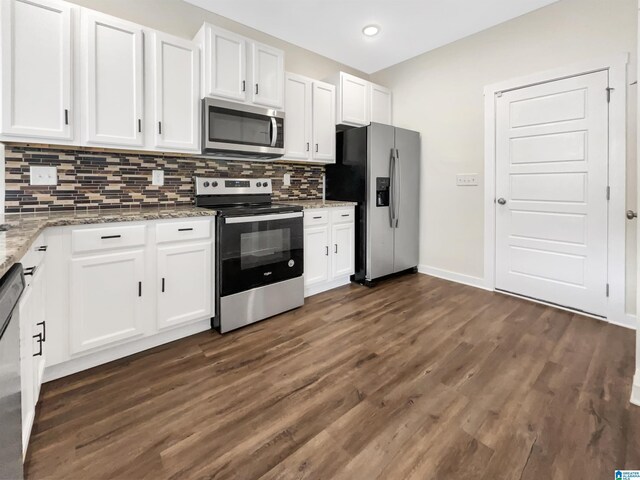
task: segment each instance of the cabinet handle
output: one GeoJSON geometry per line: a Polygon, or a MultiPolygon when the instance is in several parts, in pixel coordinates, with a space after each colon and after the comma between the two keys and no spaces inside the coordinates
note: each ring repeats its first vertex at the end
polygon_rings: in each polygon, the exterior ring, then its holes
{"type": "Polygon", "coordinates": [[[162,123],[160,120],[158,123],[158,132],[161,136],[162,132],[162,123]]]}
{"type": "Polygon", "coordinates": [[[138,296],[141,297],[142,295],[142,283],[140,280],[138,283],[138,296]]]}
{"type": "Polygon", "coordinates": [[[142,132],[142,128],[141,119],[138,119],[138,132],[142,132]]]}
{"type": "Polygon", "coordinates": [[[165,278],[162,278],[161,283],[161,292],[164,293],[165,291],[165,278]]]}
{"type": "Polygon", "coordinates": [[[69,113],[68,109],[65,109],[64,112],[64,117],[65,125],[69,125],[69,113]]]}
{"type": "Polygon", "coordinates": [[[327,257],[329,254],[329,247],[327,246],[325,246],[326,251],[325,254],[327,257]]]}
{"type": "Polygon", "coordinates": [[[336,253],[337,255],[338,251],[338,245],[336,244],[334,244],[334,253],[336,253]]]}
{"type": "Polygon", "coordinates": [[[257,82],[255,85],[255,94],[258,95],[259,91],[259,86],[257,82]]]}
{"type": "Polygon", "coordinates": [[[44,252],[46,252],[48,247],[45,245],[46,246],[41,246],[37,248],[37,251],[44,252]]]}
{"type": "Polygon", "coordinates": [[[193,228],[179,228],[178,231],[193,231],[193,228]]]}
{"type": "Polygon", "coordinates": [[[348,217],[351,215],[349,214],[343,214],[340,216],[344,217],[348,217]]]}
{"type": "Polygon", "coordinates": [[[39,346],[39,350],[38,352],[33,354],[34,357],[38,356],[42,356],[43,352],[43,346],[42,348],[43,339],[41,334],[36,334],[38,335],[33,335],[33,339],[37,339],[39,346]]]}
{"type": "Polygon", "coordinates": [[[46,321],[41,321],[43,322],[39,322],[35,325],[42,326],[42,334],[41,332],[43,342],[46,342],[46,321]]]}
{"type": "Polygon", "coordinates": [[[315,145],[315,152],[317,153],[319,148],[319,144],[317,142],[315,145]]]}
{"type": "Polygon", "coordinates": [[[310,149],[310,143],[308,142],[306,142],[306,151],[308,152],[310,149]]]}
{"type": "Polygon", "coordinates": [[[27,268],[24,271],[24,276],[32,276],[35,274],[37,267],[35,266],[27,268]]]}
{"type": "Polygon", "coordinates": [[[246,81],[244,80],[242,80],[242,92],[245,92],[246,90],[246,81]]]}
{"type": "Polygon", "coordinates": [[[109,235],[105,236],[101,236],[101,239],[110,239],[121,238],[121,235],[109,235]]]}
{"type": "Polygon", "coordinates": [[[320,219],[323,217],[321,216],[314,216],[313,219],[320,219]]]}

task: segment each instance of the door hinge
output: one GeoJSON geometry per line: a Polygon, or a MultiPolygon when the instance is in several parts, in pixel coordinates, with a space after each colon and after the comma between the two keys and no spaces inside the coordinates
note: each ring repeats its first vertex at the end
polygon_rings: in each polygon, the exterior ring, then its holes
{"type": "Polygon", "coordinates": [[[606,297],[609,297],[609,293],[610,287],[609,289],[609,285],[607,282],[606,287],[606,297]]]}
{"type": "Polygon", "coordinates": [[[607,103],[610,103],[611,99],[611,92],[616,89],[612,87],[608,87],[606,88],[607,96],[607,103]]]}
{"type": "Polygon", "coordinates": [[[609,200],[610,200],[611,189],[610,186],[607,186],[606,191],[606,199],[609,200]]]}

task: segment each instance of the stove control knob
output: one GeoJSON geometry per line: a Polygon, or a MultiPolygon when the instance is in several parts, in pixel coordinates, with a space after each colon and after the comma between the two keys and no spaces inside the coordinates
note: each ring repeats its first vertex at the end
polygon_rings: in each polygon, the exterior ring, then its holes
{"type": "Polygon", "coordinates": [[[209,186],[209,182],[207,181],[206,180],[203,184],[203,188],[204,186],[205,188],[209,186]]]}
{"type": "Polygon", "coordinates": [[[211,184],[212,187],[216,187],[218,186],[218,182],[217,181],[213,181],[211,184]]]}
{"type": "Polygon", "coordinates": [[[256,187],[260,187],[261,186],[261,182],[257,182],[256,185],[256,187]]]}
{"type": "Polygon", "coordinates": [[[262,185],[264,187],[268,187],[268,183],[267,182],[263,182],[262,185]]]}

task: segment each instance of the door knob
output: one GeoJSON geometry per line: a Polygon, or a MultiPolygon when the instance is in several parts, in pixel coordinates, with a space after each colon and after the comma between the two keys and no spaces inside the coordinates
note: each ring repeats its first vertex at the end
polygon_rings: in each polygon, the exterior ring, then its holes
{"type": "Polygon", "coordinates": [[[506,200],[503,198],[501,197],[497,199],[497,203],[501,205],[505,205],[506,204],[506,200]]]}
{"type": "Polygon", "coordinates": [[[627,210],[626,215],[627,219],[631,220],[635,218],[637,218],[638,214],[632,210],[627,210]]]}

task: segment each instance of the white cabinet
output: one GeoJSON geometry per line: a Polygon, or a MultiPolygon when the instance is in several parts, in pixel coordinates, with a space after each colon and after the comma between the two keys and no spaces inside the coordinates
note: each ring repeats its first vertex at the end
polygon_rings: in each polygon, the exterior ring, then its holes
{"type": "Polygon", "coordinates": [[[313,209],[305,210],[304,225],[304,237],[305,269],[304,274],[305,296],[313,295],[348,283],[355,269],[355,234],[354,207],[336,207],[332,208],[313,209]]]}
{"type": "Polygon", "coordinates": [[[336,86],[336,108],[337,124],[356,126],[363,126],[373,122],[387,124],[391,124],[392,118],[392,95],[389,89],[344,72],[339,72],[327,80],[336,86]]]}
{"type": "Polygon", "coordinates": [[[95,255],[72,258],[70,270],[70,316],[69,321],[70,349],[72,354],[104,346],[141,335],[144,327],[144,300],[143,295],[150,286],[143,283],[145,275],[145,257],[143,248],[125,251],[102,253],[95,255]]]}
{"type": "Polygon", "coordinates": [[[143,32],[140,26],[92,11],[82,10],[81,60],[83,69],[82,82],[83,87],[82,98],[84,113],[83,119],[84,141],[89,144],[129,146],[142,146],[144,142],[143,129],[144,102],[143,95],[143,32]]]}
{"type": "Polygon", "coordinates": [[[335,87],[329,83],[319,82],[303,76],[289,73],[286,78],[285,107],[285,159],[301,160],[325,163],[335,163],[335,87]]]}
{"type": "Polygon", "coordinates": [[[199,48],[191,42],[157,32],[152,32],[150,42],[152,71],[150,89],[152,93],[153,123],[150,127],[153,131],[153,147],[195,152],[200,150],[199,136],[200,132],[200,123],[199,106],[200,102],[199,87],[199,48]]]}
{"type": "Polygon", "coordinates": [[[0,6],[2,75],[2,100],[1,133],[9,136],[64,140],[71,140],[73,135],[72,123],[75,119],[75,113],[72,109],[72,12],[76,9],[67,3],[51,0],[3,0],[0,6]]]}
{"type": "Polygon", "coordinates": [[[253,81],[252,96],[252,100],[254,104],[277,108],[281,108],[283,104],[284,94],[284,52],[275,48],[256,42],[252,42],[252,77],[253,81]]]}
{"type": "Polygon", "coordinates": [[[35,388],[33,372],[35,363],[33,356],[38,351],[34,349],[34,343],[32,322],[33,300],[32,289],[28,286],[24,291],[20,301],[17,306],[20,318],[20,354],[21,376],[21,399],[22,421],[22,438],[23,454],[26,454],[30,435],[35,415],[35,408],[37,401],[35,394],[35,388]]]}

